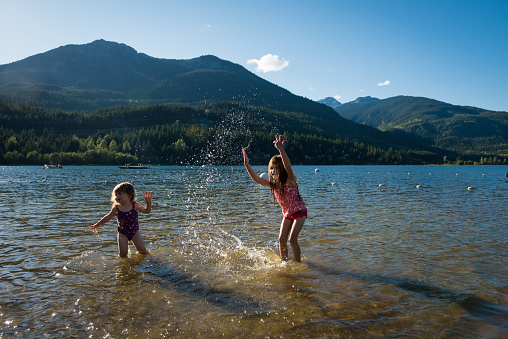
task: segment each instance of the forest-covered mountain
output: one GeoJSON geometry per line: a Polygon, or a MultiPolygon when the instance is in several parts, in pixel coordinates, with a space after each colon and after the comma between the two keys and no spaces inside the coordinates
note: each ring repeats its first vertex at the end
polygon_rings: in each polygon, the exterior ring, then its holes
{"type": "Polygon", "coordinates": [[[239,65],[208,55],[189,60],[158,59],[137,52],[132,48],[123,44],[98,40],[84,45],[68,45],[9,64],[0,66],[0,99],[16,104],[76,111],[84,110],[88,111],[117,106],[142,106],[158,104],[172,104],[197,106],[226,101],[233,102],[241,102],[247,105],[285,112],[299,112],[310,118],[306,123],[317,124],[327,136],[336,136],[356,138],[376,142],[387,137],[374,130],[353,123],[337,115],[335,111],[326,106],[296,95],[255,75],[239,65]]]}
{"type": "Polygon", "coordinates": [[[495,112],[473,107],[458,106],[422,97],[399,96],[381,100],[369,97],[359,98],[355,101],[333,107],[342,116],[355,122],[368,125],[384,131],[402,131],[415,137],[422,143],[439,148],[452,150],[468,154],[494,154],[502,156],[508,156],[508,112],[495,112]]]}
{"type": "Polygon", "coordinates": [[[310,100],[293,94],[288,91],[257,76],[240,65],[208,55],[186,60],[163,59],[151,57],[123,44],[101,40],[97,40],[91,43],[82,45],[67,45],[8,64],[0,66],[0,98],[15,103],[69,110],[91,110],[122,105],[181,104],[194,106],[223,101],[241,101],[251,105],[260,106],[283,111],[305,111],[323,115],[334,115],[329,109],[310,100]]]}
{"type": "Polygon", "coordinates": [[[256,145],[251,156],[264,162],[264,155],[272,151],[271,142],[274,133],[284,133],[293,140],[288,146],[293,151],[292,158],[299,163],[382,163],[391,164],[414,163],[442,163],[445,156],[453,161],[466,154],[468,163],[498,163],[507,160],[494,159],[484,152],[470,153],[468,148],[454,147],[436,148],[436,144],[419,135],[396,128],[385,131],[346,119],[335,112],[379,101],[373,98],[360,98],[355,102],[336,105],[335,110],[327,106],[296,95],[255,75],[239,65],[211,56],[204,56],[189,60],[157,59],[138,52],[123,44],[99,40],[83,45],[68,45],[9,64],[0,66],[0,164],[37,164],[41,162],[56,162],[82,164],[98,163],[102,164],[140,161],[167,164],[201,164],[205,153],[206,163],[237,163],[238,147],[246,143],[256,145]]]}
{"type": "Polygon", "coordinates": [[[160,105],[142,106],[120,106],[88,112],[78,111],[67,111],[22,105],[14,105],[0,100],[0,164],[26,164],[37,165],[43,163],[80,164],[116,164],[144,162],[153,164],[216,165],[242,164],[241,147],[247,147],[253,164],[266,164],[269,156],[276,153],[273,145],[274,135],[284,133],[286,148],[294,164],[412,164],[441,163],[445,155],[453,159],[458,155],[452,152],[442,153],[434,148],[390,146],[390,142],[394,140],[389,133],[378,131],[370,127],[363,127],[376,132],[370,138],[378,137],[377,142],[368,143],[356,138],[333,136],[326,132],[327,121],[298,112],[285,112],[255,107],[239,102],[223,102],[200,107],[160,105]]]}

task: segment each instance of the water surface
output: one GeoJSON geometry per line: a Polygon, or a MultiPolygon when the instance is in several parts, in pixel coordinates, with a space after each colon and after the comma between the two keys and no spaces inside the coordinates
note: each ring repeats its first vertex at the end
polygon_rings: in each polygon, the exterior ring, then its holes
{"type": "MultiPolygon", "coordinates": [[[[0,167],[0,337],[88,337],[92,338],[227,337],[426,337],[499,338],[508,337],[508,231],[508,180],[505,176],[506,168],[499,166],[325,166],[317,172],[311,166],[295,166],[302,195],[308,206],[309,215],[300,237],[304,263],[279,263],[277,238],[281,217],[280,207],[272,202],[268,190],[252,182],[243,167],[153,167],[147,170],[122,170],[116,167],[65,167],[61,169],[44,170],[39,167],[0,167]],[[153,209],[150,215],[140,214],[140,228],[150,255],[136,255],[133,245],[128,259],[117,259],[116,225],[112,220],[95,234],[87,228],[109,211],[111,190],[121,181],[131,181],[139,192],[148,191],[153,194],[153,209]]],[[[266,171],[266,167],[254,167],[258,173],[266,171]]]]}

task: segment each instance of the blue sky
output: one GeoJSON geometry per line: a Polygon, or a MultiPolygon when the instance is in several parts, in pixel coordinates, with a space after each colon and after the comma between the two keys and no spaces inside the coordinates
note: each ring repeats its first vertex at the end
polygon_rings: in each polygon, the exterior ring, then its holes
{"type": "Polygon", "coordinates": [[[123,43],[153,57],[169,59],[188,59],[208,54],[239,64],[261,77],[286,89],[297,95],[316,100],[331,96],[344,103],[362,96],[370,96],[382,99],[399,95],[422,96],[457,105],[471,106],[508,112],[508,0],[492,0],[347,0],[210,1],[206,0],[165,1],[65,0],[0,0],[0,64],[6,64],[68,44],[84,44],[99,39],[123,43]]]}

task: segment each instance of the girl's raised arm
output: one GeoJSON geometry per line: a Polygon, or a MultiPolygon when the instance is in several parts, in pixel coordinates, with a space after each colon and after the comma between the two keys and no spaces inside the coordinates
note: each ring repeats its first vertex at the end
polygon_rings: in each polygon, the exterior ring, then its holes
{"type": "Polygon", "coordinates": [[[278,149],[281,156],[284,167],[288,175],[288,179],[290,183],[291,184],[296,181],[296,178],[292,170],[292,167],[289,159],[286,153],[283,145],[285,141],[286,140],[282,140],[282,135],[276,136],[278,135],[275,136],[274,146],[278,149]]]}
{"type": "Polygon", "coordinates": [[[266,187],[270,187],[270,183],[269,180],[263,178],[256,175],[256,174],[250,165],[249,162],[245,149],[246,148],[242,148],[242,151],[244,160],[244,164],[248,172],[248,173],[253,180],[254,181],[261,185],[266,187]]]}
{"type": "Polygon", "coordinates": [[[145,192],[141,194],[144,198],[146,203],[146,207],[145,207],[138,202],[136,208],[140,211],[146,214],[147,214],[151,212],[151,195],[149,192],[145,192]]]}

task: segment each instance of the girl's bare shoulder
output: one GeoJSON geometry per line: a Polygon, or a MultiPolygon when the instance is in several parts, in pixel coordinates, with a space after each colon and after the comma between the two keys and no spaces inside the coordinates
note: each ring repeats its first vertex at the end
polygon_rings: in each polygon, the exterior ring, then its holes
{"type": "Polygon", "coordinates": [[[288,177],[286,181],[287,184],[291,186],[296,187],[298,181],[296,177],[288,177]]]}

